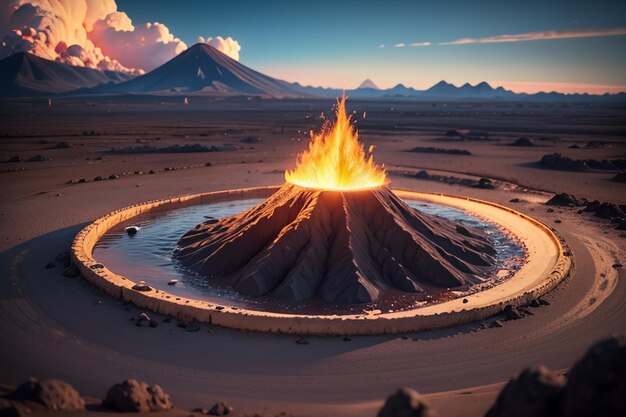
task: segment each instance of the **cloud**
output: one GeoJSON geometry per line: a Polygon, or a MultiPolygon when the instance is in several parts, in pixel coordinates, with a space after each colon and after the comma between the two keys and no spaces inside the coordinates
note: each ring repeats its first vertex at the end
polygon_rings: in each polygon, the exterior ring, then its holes
{"type": "Polygon", "coordinates": [[[417,42],[409,44],[411,45],[409,46],[413,47],[418,47],[429,46],[432,44],[429,42],[417,42]]]}
{"type": "Polygon", "coordinates": [[[201,36],[197,38],[199,43],[205,43],[212,46],[225,54],[231,58],[238,61],[239,59],[239,51],[241,50],[241,46],[237,41],[230,37],[225,38],[225,39],[220,36],[214,37],[209,37],[205,39],[201,36]]]}
{"type": "MultiPolygon", "coordinates": [[[[73,65],[100,69],[139,73],[150,70],[164,63],[186,49],[187,45],[171,33],[167,26],[158,22],[152,23],[134,24],[127,14],[118,10],[114,0],[2,0],[0,7],[0,59],[18,52],[29,52],[41,57],[73,65]]],[[[206,40],[219,49],[237,59],[241,48],[238,42],[231,38],[216,37],[206,40]]]]}
{"type": "Polygon", "coordinates": [[[440,43],[438,45],[462,45],[469,44],[519,42],[558,39],[584,38],[591,37],[617,36],[626,35],[626,28],[613,28],[611,29],[579,29],[560,31],[552,31],[534,32],[511,35],[507,34],[489,37],[479,38],[463,38],[448,42],[440,43]]]}
{"type": "Polygon", "coordinates": [[[393,46],[396,48],[402,48],[406,46],[406,44],[404,43],[398,43],[393,46]]]}

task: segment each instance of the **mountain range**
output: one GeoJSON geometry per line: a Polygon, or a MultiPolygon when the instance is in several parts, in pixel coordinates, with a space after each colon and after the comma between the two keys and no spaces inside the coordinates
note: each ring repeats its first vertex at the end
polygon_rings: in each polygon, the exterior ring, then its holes
{"type": "MultiPolygon", "coordinates": [[[[127,74],[72,66],[48,60],[26,53],[15,54],[0,61],[0,96],[10,97],[63,94],[68,95],[80,94],[85,95],[139,93],[200,93],[220,95],[251,95],[283,98],[298,97],[338,97],[344,92],[340,89],[305,86],[298,83],[291,83],[268,76],[252,69],[227,56],[207,44],[196,44],[159,67],[146,74],[133,78],[127,74]]],[[[500,87],[494,88],[484,81],[473,86],[468,83],[458,87],[443,80],[425,90],[417,90],[400,84],[388,89],[380,89],[371,79],[366,79],[358,88],[344,91],[351,98],[401,98],[419,100],[495,99],[514,100],[569,101],[591,100],[598,101],[626,101],[626,93],[597,95],[581,94],[564,94],[555,92],[531,94],[515,93],[500,87]]]]}

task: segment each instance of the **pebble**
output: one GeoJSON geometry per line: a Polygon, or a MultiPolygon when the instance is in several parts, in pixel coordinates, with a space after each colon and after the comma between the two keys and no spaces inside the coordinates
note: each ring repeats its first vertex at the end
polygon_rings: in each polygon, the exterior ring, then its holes
{"type": "Polygon", "coordinates": [[[167,285],[168,285],[172,286],[177,284],[178,282],[178,280],[176,279],[172,279],[168,281],[167,285]]]}
{"type": "Polygon", "coordinates": [[[309,342],[303,335],[296,340],[296,344],[304,345],[308,345],[309,343],[309,342]]]}
{"type": "Polygon", "coordinates": [[[55,263],[53,262],[48,262],[45,267],[47,269],[53,268],[55,267],[55,263]]]}

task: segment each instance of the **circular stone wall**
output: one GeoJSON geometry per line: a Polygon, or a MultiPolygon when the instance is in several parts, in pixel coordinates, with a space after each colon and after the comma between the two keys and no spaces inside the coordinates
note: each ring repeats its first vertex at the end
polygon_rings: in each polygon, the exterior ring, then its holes
{"type": "Polygon", "coordinates": [[[83,277],[112,296],[131,302],[136,306],[174,317],[180,317],[242,330],[304,334],[343,335],[395,333],[427,330],[452,326],[489,317],[499,312],[507,305],[520,306],[528,303],[553,289],[566,277],[572,261],[565,255],[561,242],[547,226],[532,218],[509,208],[481,200],[438,194],[393,190],[399,197],[432,202],[458,208],[496,224],[514,235],[526,247],[527,260],[512,277],[494,287],[453,300],[406,311],[385,313],[374,311],[350,315],[314,315],[274,313],[220,305],[173,295],[161,290],[139,291],[131,289],[135,284],[130,277],[121,276],[109,270],[92,257],[93,248],[101,237],[110,229],[121,222],[148,211],[165,211],[188,206],[236,199],[269,197],[279,187],[263,187],[191,195],[133,205],[110,213],[96,220],[78,233],[72,245],[71,256],[83,277]]]}

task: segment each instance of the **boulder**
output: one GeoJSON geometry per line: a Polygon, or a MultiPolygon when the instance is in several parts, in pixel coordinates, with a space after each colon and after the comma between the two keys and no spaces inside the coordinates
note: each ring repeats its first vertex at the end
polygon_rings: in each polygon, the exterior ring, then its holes
{"type": "Polygon", "coordinates": [[[402,388],[395,393],[388,397],[384,405],[377,414],[377,417],[433,417],[435,413],[422,395],[416,391],[410,388],[402,388]]]}
{"type": "Polygon", "coordinates": [[[580,360],[571,368],[561,401],[561,416],[566,417],[576,417],[580,416],[593,417],[614,417],[626,415],[626,335],[620,335],[601,342],[592,347],[581,360],[580,360]]]}
{"type": "Polygon", "coordinates": [[[139,412],[162,411],[173,409],[173,405],[168,394],[163,391],[160,386],[156,385],[151,386],[144,382],[140,382],[134,379],[130,379],[117,384],[110,388],[102,402],[102,406],[123,412],[139,412]]]}
{"type": "Polygon", "coordinates": [[[555,206],[568,207],[575,207],[580,205],[579,201],[572,195],[565,193],[557,194],[545,203],[545,205],[555,206]]]}
{"type": "Polygon", "coordinates": [[[527,147],[534,146],[535,144],[533,140],[526,137],[520,137],[511,144],[513,146],[523,147],[527,147]]]}
{"type": "Polygon", "coordinates": [[[502,315],[503,313],[506,321],[515,320],[522,318],[523,316],[515,306],[511,305],[507,305],[502,311],[502,315]]]}
{"type": "Polygon", "coordinates": [[[606,219],[610,219],[614,217],[625,217],[626,215],[617,204],[611,203],[605,203],[607,202],[601,204],[595,212],[595,216],[606,219]]]}
{"type": "Polygon", "coordinates": [[[496,402],[484,417],[552,417],[557,415],[560,397],[565,383],[565,377],[558,375],[554,375],[546,367],[541,366],[526,369],[517,377],[508,382],[498,396],[496,402]]]}
{"type": "Polygon", "coordinates": [[[231,415],[233,411],[233,407],[221,401],[219,401],[210,408],[207,413],[208,415],[217,416],[222,416],[231,415]]]}
{"type": "Polygon", "coordinates": [[[49,409],[59,411],[79,411],[85,409],[85,402],[77,391],[69,384],[60,380],[45,380],[40,382],[33,378],[18,386],[9,398],[13,400],[22,402],[31,401],[42,405],[49,409]]]}

